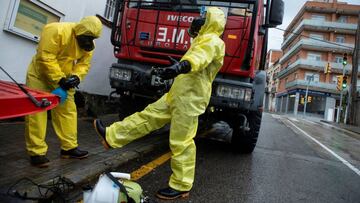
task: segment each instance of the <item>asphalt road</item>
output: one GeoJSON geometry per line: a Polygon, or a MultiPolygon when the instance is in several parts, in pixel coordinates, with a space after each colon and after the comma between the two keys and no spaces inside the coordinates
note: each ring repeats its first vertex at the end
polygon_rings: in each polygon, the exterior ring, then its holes
{"type": "MultiPolygon", "coordinates": [[[[194,185],[189,197],[175,202],[227,202],[328,202],[360,202],[360,174],[357,173],[360,165],[360,138],[358,134],[351,134],[324,126],[317,123],[264,114],[259,139],[255,150],[252,154],[244,155],[233,153],[228,144],[218,142],[206,139],[200,139],[196,141],[197,151],[196,175],[194,185]],[[330,152],[305,135],[304,132],[317,140],[330,150],[330,152]],[[342,160],[335,156],[331,152],[339,156],[342,160]]],[[[167,179],[171,173],[169,160],[137,181],[142,187],[146,195],[159,202],[154,196],[157,190],[167,186],[167,179]]],[[[162,150],[153,152],[150,156],[140,158],[121,167],[120,171],[129,173],[167,152],[162,150]]]]}

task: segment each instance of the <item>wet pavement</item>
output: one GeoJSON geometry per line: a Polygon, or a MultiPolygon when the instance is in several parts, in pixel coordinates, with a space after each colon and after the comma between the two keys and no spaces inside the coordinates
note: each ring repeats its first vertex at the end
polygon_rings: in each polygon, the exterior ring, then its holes
{"type": "MultiPolygon", "coordinates": [[[[189,198],[174,201],[175,203],[194,202],[214,203],[223,202],[229,203],[248,202],[284,203],[297,202],[358,203],[360,199],[360,176],[331,154],[316,143],[304,136],[288,122],[291,122],[335,151],[336,147],[340,150],[336,152],[355,166],[356,162],[351,161],[345,154],[352,154],[352,161],[360,158],[358,152],[360,140],[342,132],[329,129],[319,123],[313,123],[299,120],[291,120],[284,116],[274,116],[270,114],[264,114],[258,143],[253,153],[245,155],[234,153],[227,144],[205,139],[196,140],[197,150],[197,156],[195,182],[189,198]]],[[[171,172],[169,160],[138,181],[149,197],[160,202],[165,202],[156,199],[154,195],[159,188],[165,187],[171,172]]],[[[121,168],[122,171],[129,172],[136,170],[148,161],[138,160],[121,168]]]]}
{"type": "MultiPolygon", "coordinates": [[[[263,117],[262,125],[257,146],[252,154],[243,155],[232,152],[228,144],[202,138],[197,138],[197,161],[195,182],[189,198],[174,202],[360,202],[360,176],[332,154],[304,135],[303,131],[318,140],[357,169],[360,167],[360,134],[320,121],[269,114],[265,113],[263,117]]],[[[48,157],[51,161],[50,168],[41,169],[30,166],[28,156],[25,151],[24,132],[24,122],[0,123],[0,143],[1,147],[0,158],[2,162],[0,166],[0,202],[24,202],[5,195],[9,187],[19,179],[26,177],[37,183],[48,183],[58,176],[65,177],[77,186],[74,199],[81,199],[81,186],[94,183],[100,173],[106,170],[125,172],[130,173],[150,161],[168,151],[168,133],[160,132],[149,135],[122,148],[108,151],[104,150],[98,139],[92,126],[92,119],[83,118],[78,121],[79,137],[79,146],[85,150],[89,150],[90,156],[83,160],[75,160],[61,159],[59,155],[60,151],[59,143],[50,124],[48,130],[47,143],[49,144],[48,157]]],[[[171,173],[169,160],[138,180],[146,195],[155,200],[154,194],[160,188],[166,187],[168,178],[171,173]]],[[[17,189],[22,193],[26,191],[35,194],[37,188],[28,183],[18,185],[17,189]]],[[[117,120],[117,115],[107,115],[102,118],[105,124],[109,124],[117,120]]],[[[225,125],[213,132],[219,133],[228,131],[225,125]]]]}
{"type": "MultiPolygon", "coordinates": [[[[357,168],[360,168],[360,133],[356,133],[357,127],[353,126],[346,126],[346,128],[342,128],[344,125],[326,122],[322,121],[320,122],[316,122],[305,119],[299,118],[286,118],[291,122],[299,128],[307,133],[322,144],[327,148],[344,159],[357,168]]],[[[291,124],[287,126],[292,127],[291,124]]]]}

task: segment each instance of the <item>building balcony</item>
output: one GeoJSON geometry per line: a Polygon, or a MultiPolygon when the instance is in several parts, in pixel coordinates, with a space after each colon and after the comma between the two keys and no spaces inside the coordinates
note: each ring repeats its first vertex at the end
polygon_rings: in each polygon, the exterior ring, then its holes
{"type": "Polygon", "coordinates": [[[328,43],[326,42],[313,39],[302,39],[294,45],[290,50],[283,55],[279,61],[280,64],[282,64],[292,56],[297,53],[300,49],[304,49],[324,52],[333,52],[348,53],[352,52],[354,48],[354,44],[340,43],[334,43],[336,42],[328,43]]]}
{"type": "Polygon", "coordinates": [[[300,33],[305,29],[323,32],[333,32],[347,34],[356,34],[357,24],[344,23],[328,21],[317,20],[309,19],[304,19],[296,28],[284,41],[281,46],[283,50],[289,43],[295,39],[298,35],[294,34],[295,33],[300,33]]]}
{"type": "MultiPolygon", "coordinates": [[[[285,84],[285,88],[288,89],[298,89],[296,88],[306,89],[308,84],[309,84],[309,89],[312,90],[326,92],[332,93],[339,94],[339,92],[336,87],[338,85],[334,83],[327,83],[311,81],[311,82],[304,80],[295,80],[285,84]]],[[[360,88],[359,83],[356,88],[359,95],[360,95],[360,88]]],[[[271,93],[277,92],[275,91],[271,91],[271,93]]],[[[350,86],[350,84],[348,84],[348,89],[350,86]]]]}
{"type": "MultiPolygon", "coordinates": [[[[276,78],[282,78],[286,76],[291,73],[295,72],[296,70],[300,68],[317,71],[324,72],[325,66],[327,65],[327,61],[318,61],[306,59],[299,59],[287,67],[276,74],[276,78]]],[[[331,70],[332,73],[342,73],[343,69],[343,67],[342,63],[338,63],[330,62],[331,70]]],[[[352,65],[349,64],[345,66],[345,69],[346,73],[350,73],[352,69],[352,65]]]]}
{"type": "Polygon", "coordinates": [[[277,88],[276,87],[272,87],[270,93],[276,93],[277,92],[277,88]]]}
{"type": "Polygon", "coordinates": [[[320,82],[316,82],[312,81],[309,83],[309,81],[303,80],[293,80],[295,81],[288,82],[285,86],[286,89],[293,88],[299,88],[306,89],[307,85],[309,84],[309,89],[320,91],[331,92],[335,93],[336,91],[337,93],[336,84],[326,83],[320,82]]]}

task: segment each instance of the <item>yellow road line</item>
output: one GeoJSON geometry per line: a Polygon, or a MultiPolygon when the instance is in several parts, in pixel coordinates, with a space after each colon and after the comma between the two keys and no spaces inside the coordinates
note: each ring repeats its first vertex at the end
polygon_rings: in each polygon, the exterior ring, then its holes
{"type": "Polygon", "coordinates": [[[167,161],[171,158],[171,152],[169,152],[165,154],[150,162],[145,165],[141,166],[140,168],[136,170],[131,173],[131,180],[133,180],[135,181],[139,179],[152,171],[152,170],[161,165],[167,161]]]}
{"type": "MultiPolygon", "coordinates": [[[[131,173],[131,180],[135,181],[141,178],[152,171],[152,170],[161,165],[167,161],[171,158],[171,152],[167,152],[169,153],[164,154],[156,159],[150,162],[145,165],[141,166],[140,168],[136,170],[131,173]]],[[[81,200],[76,203],[82,203],[85,201],[81,200]]]]}

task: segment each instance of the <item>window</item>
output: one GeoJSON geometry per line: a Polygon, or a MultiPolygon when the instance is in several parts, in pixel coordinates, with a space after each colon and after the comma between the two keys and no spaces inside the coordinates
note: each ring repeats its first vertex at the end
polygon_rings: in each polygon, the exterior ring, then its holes
{"type": "Polygon", "coordinates": [[[60,22],[64,15],[43,3],[39,1],[31,0],[13,0],[9,8],[7,16],[7,21],[5,24],[4,30],[35,41],[39,41],[41,32],[44,26],[49,23],[54,22],[60,22]]]}
{"type": "Polygon", "coordinates": [[[295,80],[298,79],[298,73],[294,73],[294,78],[295,80]]]}
{"type": "Polygon", "coordinates": [[[325,21],[325,17],[326,16],[322,15],[313,14],[311,17],[311,19],[315,20],[324,21],[325,21]]]}
{"type": "Polygon", "coordinates": [[[337,82],[337,76],[335,74],[332,78],[332,79],[331,83],[334,84],[338,83],[337,82]]]}
{"type": "Polygon", "coordinates": [[[310,52],[307,54],[307,58],[308,60],[321,61],[321,54],[319,53],[310,52]]]}
{"type": "Polygon", "coordinates": [[[317,34],[311,33],[309,36],[310,38],[315,39],[323,40],[324,39],[322,34],[317,34]]]}
{"type": "Polygon", "coordinates": [[[311,80],[309,81],[315,82],[319,82],[319,75],[318,73],[314,73],[308,72],[306,73],[305,74],[305,80],[307,81],[311,80]]]}
{"type": "Polygon", "coordinates": [[[116,0],[107,0],[106,2],[104,16],[107,20],[112,21],[113,19],[115,8],[116,0]]]}
{"type": "Polygon", "coordinates": [[[342,63],[343,61],[343,57],[341,56],[335,56],[335,62],[338,63],[342,63]]]}
{"type": "Polygon", "coordinates": [[[347,16],[340,16],[337,21],[338,22],[343,23],[347,23],[347,16]]]}
{"type": "Polygon", "coordinates": [[[223,2],[204,0],[132,0],[128,7],[135,8],[140,7],[143,9],[156,9],[165,10],[178,11],[199,12],[202,10],[202,6],[208,7],[211,6],[217,6],[223,10],[225,14],[225,17],[233,15],[238,16],[244,16],[248,17],[252,15],[254,8],[254,4],[248,3],[227,2],[223,2]]]}
{"type": "Polygon", "coordinates": [[[336,42],[339,43],[345,43],[345,37],[343,36],[337,36],[336,38],[336,42]]]}

